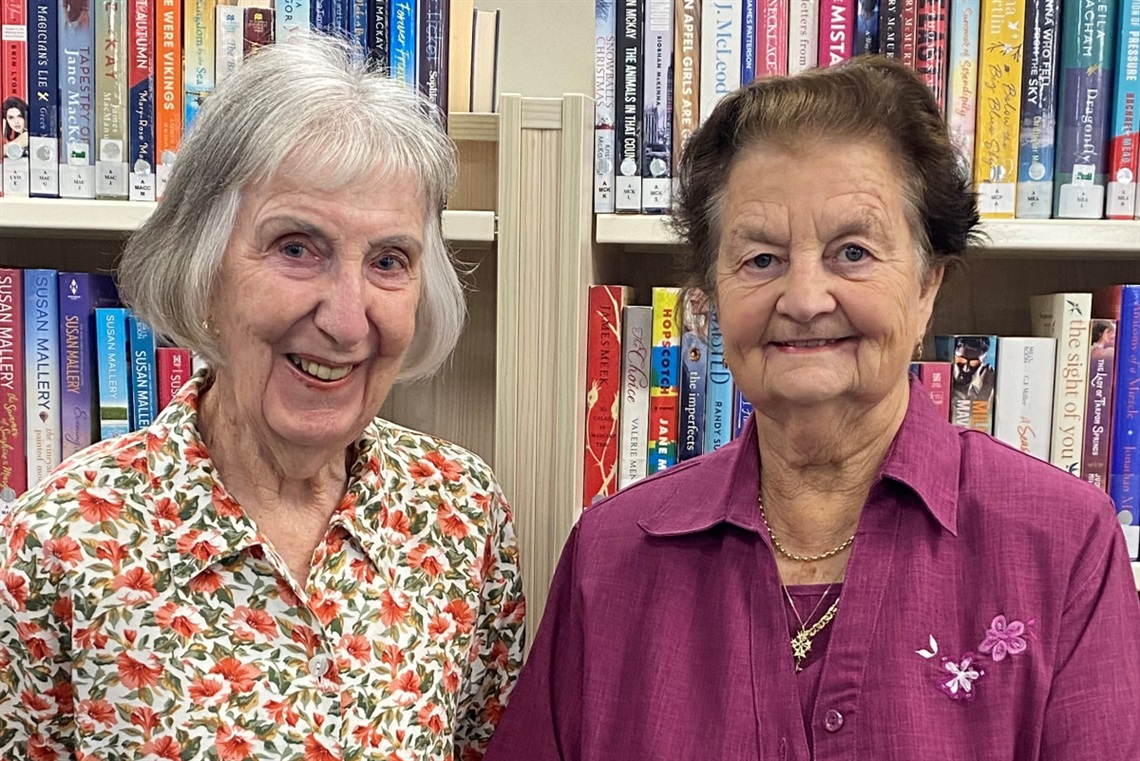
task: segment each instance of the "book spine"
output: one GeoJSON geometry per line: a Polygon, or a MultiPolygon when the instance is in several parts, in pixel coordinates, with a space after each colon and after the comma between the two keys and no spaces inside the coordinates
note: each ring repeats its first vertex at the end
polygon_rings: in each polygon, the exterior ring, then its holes
{"type": "Polygon", "coordinates": [[[740,65],[741,85],[747,85],[756,77],[758,69],[756,52],[758,36],[757,4],[766,0],[744,0],[742,9],[741,34],[741,61],[740,65]]]}
{"type": "Polygon", "coordinates": [[[1059,0],[1028,0],[1026,7],[1026,40],[1023,67],[1018,183],[1015,214],[1019,218],[1049,218],[1052,212],[1057,100],[1056,79],[1059,0]]]}
{"type": "Polygon", "coordinates": [[[925,83],[935,96],[940,112],[945,113],[948,69],[948,46],[949,0],[920,0],[917,7],[915,62],[915,68],[925,83]]]}
{"type": "Polygon", "coordinates": [[[956,425],[988,433],[992,432],[995,402],[997,337],[992,335],[941,335],[935,337],[936,360],[951,363],[950,408],[950,422],[956,425]]]}
{"type": "Polygon", "coordinates": [[[675,0],[674,38],[673,123],[672,148],[674,168],[679,167],[683,148],[699,124],[700,76],[701,0],[675,0]]]}
{"type": "Polygon", "coordinates": [[[177,347],[157,347],[155,351],[156,357],[159,411],[164,409],[174,398],[190,376],[191,359],[189,350],[177,347]]]}
{"type": "Polygon", "coordinates": [[[858,9],[855,19],[855,30],[854,55],[878,54],[881,48],[879,23],[880,13],[880,0],[857,0],[856,5],[858,9]]]}
{"type": "Polygon", "coordinates": [[[677,463],[677,443],[680,360],[680,332],[676,317],[680,289],[658,287],[653,289],[653,336],[649,420],[649,456],[647,472],[652,475],[677,463]]]}
{"type": "Polygon", "coordinates": [[[28,11],[27,0],[0,0],[0,22],[0,52],[3,62],[0,89],[0,101],[10,104],[3,117],[2,136],[3,151],[0,160],[0,170],[3,174],[3,196],[27,197],[30,189],[29,152],[29,135],[28,130],[29,112],[27,32],[28,11]],[[22,126],[17,128],[7,118],[7,111],[18,110],[22,126]]]}
{"type": "Polygon", "coordinates": [[[126,201],[129,195],[128,159],[129,141],[128,100],[129,34],[129,12],[125,0],[98,0],[95,4],[95,44],[100,52],[96,55],[95,114],[96,176],[96,198],[126,201]]]}
{"type": "Polygon", "coordinates": [[[1109,452],[1112,433],[1112,420],[1114,397],[1117,319],[1092,319],[1091,324],[1085,435],[1081,477],[1104,491],[1108,491],[1109,452]]]}
{"type": "Polygon", "coordinates": [[[640,211],[642,186],[640,173],[642,142],[641,95],[642,83],[641,79],[642,15],[643,3],[638,0],[617,0],[618,15],[616,87],[620,113],[615,126],[615,138],[618,151],[618,161],[615,174],[615,206],[617,211],[640,211]]]}
{"type": "Polygon", "coordinates": [[[369,22],[367,46],[371,64],[386,75],[389,71],[390,59],[390,20],[388,0],[368,0],[368,16],[369,22]]]}
{"type": "Polygon", "coordinates": [[[1120,309],[1116,347],[1116,391],[1110,448],[1109,495],[1118,509],[1118,517],[1125,533],[1131,559],[1140,559],[1140,463],[1137,459],[1140,448],[1140,428],[1135,421],[1140,418],[1140,285],[1120,286],[1120,309]]]}
{"type": "Polygon", "coordinates": [[[243,62],[244,9],[238,6],[220,5],[216,7],[215,22],[215,56],[214,60],[215,84],[219,84],[239,69],[243,62]]]}
{"type": "Polygon", "coordinates": [[[618,487],[624,488],[646,476],[648,459],[649,404],[650,394],[653,320],[651,306],[629,306],[624,310],[622,328],[622,398],[620,408],[621,426],[619,440],[620,453],[619,458],[618,487]]]}
{"type": "MultiPolygon", "coordinates": [[[[880,0],[879,6],[880,10],[879,27],[880,51],[884,55],[897,59],[901,58],[902,15],[903,9],[901,0],[880,0]]],[[[976,15],[977,0],[966,0],[965,6],[973,1],[976,15]]]]}
{"type": "Polygon", "coordinates": [[[796,74],[816,66],[818,58],[819,18],[819,6],[816,0],[790,0],[789,12],[788,59],[788,74],[796,74]]]}
{"type": "Polygon", "coordinates": [[[967,176],[973,176],[973,160],[975,148],[975,129],[977,118],[979,52],[980,32],[980,0],[962,0],[951,4],[950,37],[950,54],[948,79],[947,126],[952,143],[957,152],[960,166],[967,176]]]}
{"type": "Polygon", "coordinates": [[[242,22],[241,52],[243,60],[265,47],[274,43],[274,12],[272,8],[254,7],[245,7],[242,22]]]}
{"type": "Polygon", "coordinates": [[[393,0],[391,7],[392,11],[392,35],[390,57],[391,76],[413,88],[418,86],[416,45],[418,0],[393,0]]]}
{"type": "Polygon", "coordinates": [[[702,6],[701,37],[700,49],[701,53],[700,119],[704,122],[708,118],[721,98],[740,87],[741,55],[741,44],[743,1],[754,2],[754,0],[706,0],[702,6]]]}
{"type": "Polygon", "coordinates": [[[448,105],[447,45],[449,30],[448,24],[449,0],[420,0],[419,60],[417,69],[421,92],[436,106],[442,116],[446,117],[448,105]]]}
{"type": "Polygon", "coordinates": [[[310,18],[310,25],[313,31],[321,33],[328,34],[334,31],[333,24],[333,0],[312,0],[310,8],[311,13],[310,18]]]}
{"type": "Polygon", "coordinates": [[[917,26],[918,0],[901,0],[899,51],[899,58],[905,64],[913,68],[916,60],[917,36],[917,26]]]}
{"type": "Polygon", "coordinates": [[[614,115],[616,63],[616,30],[615,3],[611,0],[596,0],[594,61],[595,67],[594,185],[594,212],[599,213],[611,213],[615,211],[614,194],[614,115]]]}
{"type": "MultiPolygon", "coordinates": [[[[275,4],[274,29],[274,39],[280,43],[287,43],[293,40],[297,35],[309,32],[312,9],[310,0],[280,0],[275,4]]],[[[378,0],[378,4],[386,10],[387,4],[386,0],[378,0]]],[[[370,40],[369,45],[370,50],[375,49],[370,40]]],[[[385,12],[384,19],[388,18],[385,12]]]]}
{"type": "MultiPolygon", "coordinates": [[[[348,32],[349,38],[361,51],[367,51],[370,21],[368,0],[350,0],[349,28],[348,32]]],[[[446,114],[446,106],[442,109],[446,114]]]]}
{"type": "Polygon", "coordinates": [[[184,0],[183,33],[184,37],[183,80],[184,89],[183,102],[184,110],[183,133],[189,129],[202,103],[215,87],[215,14],[217,6],[217,0],[184,0]]]}
{"type": "Polygon", "coordinates": [[[911,363],[911,370],[918,378],[921,385],[925,388],[930,399],[938,410],[943,420],[950,421],[950,389],[951,367],[950,362],[928,361],[920,361],[911,363]]]}
{"type": "Polygon", "coordinates": [[[1015,215],[1018,156],[1018,140],[1023,38],[1022,32],[1025,12],[1024,0],[983,0],[980,36],[979,95],[974,164],[974,178],[978,193],[978,208],[982,217],[1011,218],[1015,215]]]}
{"type": "Polygon", "coordinates": [[[1140,173],[1140,130],[1138,126],[1138,110],[1140,106],[1140,0],[1121,0],[1112,126],[1110,137],[1106,214],[1109,219],[1132,219],[1140,210],[1137,200],[1137,178],[1140,173]]]}
{"type": "Polygon", "coordinates": [[[1113,77],[1116,3],[1097,0],[1073,0],[1064,6],[1060,40],[1061,58],[1053,213],[1058,218],[1100,219],[1104,217],[1108,143],[1110,126],[1113,77]]]}
{"type": "Polygon", "coordinates": [[[59,16],[60,34],[59,78],[61,105],[61,140],[59,176],[60,195],[65,198],[92,199],[95,194],[93,117],[94,33],[86,5],[73,5],[66,0],[59,0],[61,7],[59,16]]]}
{"type": "Polygon", "coordinates": [[[753,407],[751,403],[743,397],[739,387],[735,387],[733,393],[733,415],[732,436],[734,439],[739,437],[749,417],[753,411],[753,407]]]}
{"type": "Polygon", "coordinates": [[[29,43],[30,124],[29,129],[30,192],[32,196],[55,197],[59,196],[59,15],[58,0],[30,0],[30,25],[31,39],[29,43]]]}
{"type": "Polygon", "coordinates": [[[157,200],[163,198],[182,135],[183,119],[182,24],[181,3],[177,0],[152,0],[156,3],[154,84],[155,98],[155,192],[157,200]]]}
{"type": "Polygon", "coordinates": [[[94,365],[90,361],[91,331],[87,319],[93,308],[88,275],[76,273],[60,273],[58,277],[61,381],[60,399],[61,411],[61,459],[67,459],[93,442],[91,394],[89,370],[94,365]]]}
{"type": "Polygon", "coordinates": [[[130,432],[130,364],[127,352],[127,310],[120,308],[97,308],[96,313],[97,354],[99,385],[99,430],[101,439],[108,439],[130,432]]]}
{"type": "Polygon", "coordinates": [[[671,190],[672,126],[670,116],[673,28],[672,0],[646,0],[645,26],[644,31],[645,49],[643,75],[642,152],[641,176],[642,180],[642,210],[651,213],[664,213],[669,209],[671,202],[671,190]]]}
{"type": "Polygon", "coordinates": [[[131,201],[156,201],[155,164],[154,43],[153,27],[154,17],[153,0],[130,0],[130,12],[131,20],[128,76],[130,99],[130,146],[129,197],[131,201]]]}
{"type": "Polygon", "coordinates": [[[789,11],[788,0],[759,0],[760,4],[758,18],[757,39],[758,51],[756,57],[757,72],[761,76],[786,75],[789,70],[789,11]]]}
{"type": "Polygon", "coordinates": [[[583,487],[583,506],[587,507],[615,493],[617,488],[620,411],[622,384],[622,317],[627,295],[626,289],[619,286],[594,285],[589,288],[588,311],[585,443],[583,487]]]}
{"type": "Polygon", "coordinates": [[[26,416],[28,485],[33,486],[48,476],[61,461],[59,442],[61,436],[60,421],[60,372],[57,275],[55,271],[46,269],[26,269],[24,273],[26,416]]]}
{"type": "Polygon", "coordinates": [[[1050,456],[1050,442],[1052,426],[1053,388],[1057,341],[1051,338],[1000,337],[998,341],[997,380],[994,426],[994,436],[1025,453],[1047,462],[1050,456]]]}
{"type": "Polygon", "coordinates": [[[707,342],[698,330],[687,330],[682,334],[680,351],[682,371],[680,390],[680,411],[678,453],[679,462],[699,456],[703,451],[704,445],[707,363],[707,342]]]}
{"type": "Polygon", "coordinates": [[[148,324],[131,314],[128,318],[129,337],[128,341],[131,363],[131,421],[133,429],[146,428],[152,423],[156,414],[155,382],[155,338],[148,324]]]}
{"type": "Polygon", "coordinates": [[[1031,299],[1033,334],[1058,340],[1054,388],[1050,462],[1076,476],[1080,477],[1083,454],[1084,416],[1087,400],[1087,376],[1088,372],[1090,315],[1092,310],[1092,296],[1088,293],[1061,293],[1035,296],[1031,299]]]}
{"type": "Polygon", "coordinates": [[[7,512],[14,500],[28,489],[27,474],[25,404],[25,371],[23,297],[23,277],[20,269],[0,269],[0,518],[7,512]]]}
{"type": "Polygon", "coordinates": [[[854,25],[853,0],[821,0],[820,13],[819,67],[827,67],[834,66],[851,57],[853,49],[854,25]]]}
{"type": "Polygon", "coordinates": [[[732,438],[733,379],[724,358],[723,338],[716,315],[715,309],[710,309],[708,328],[708,367],[706,385],[706,403],[704,452],[711,452],[728,443],[732,438]]]}

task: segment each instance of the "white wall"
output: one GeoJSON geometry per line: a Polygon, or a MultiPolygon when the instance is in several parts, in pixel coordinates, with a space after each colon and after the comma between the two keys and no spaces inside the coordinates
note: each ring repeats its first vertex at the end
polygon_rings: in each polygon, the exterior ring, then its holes
{"type": "Polygon", "coordinates": [[[594,90],[593,60],[594,22],[594,0],[475,0],[476,7],[482,9],[500,8],[499,82],[497,92],[536,97],[557,97],[567,93],[582,93],[592,97],[594,90]]]}

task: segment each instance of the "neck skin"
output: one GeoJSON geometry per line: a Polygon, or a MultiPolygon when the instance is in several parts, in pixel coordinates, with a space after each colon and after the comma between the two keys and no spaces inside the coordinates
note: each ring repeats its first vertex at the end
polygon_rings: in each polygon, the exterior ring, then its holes
{"type": "MultiPolygon", "coordinates": [[[[854,534],[864,504],[889,448],[905,416],[909,400],[909,384],[903,383],[887,398],[869,408],[836,404],[824,407],[783,408],[773,414],[755,413],[762,466],[761,495],[767,522],[787,552],[808,557],[830,551],[854,534]]],[[[835,557],[846,564],[847,552],[835,557]]],[[[802,567],[814,564],[796,563],[802,567]]]]}

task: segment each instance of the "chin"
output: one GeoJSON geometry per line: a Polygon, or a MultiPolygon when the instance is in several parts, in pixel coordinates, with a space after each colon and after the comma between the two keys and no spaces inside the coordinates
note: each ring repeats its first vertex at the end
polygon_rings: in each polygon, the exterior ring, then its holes
{"type": "Polygon", "coordinates": [[[325,413],[296,416],[271,422],[270,427],[280,438],[297,446],[307,449],[341,449],[349,446],[359,438],[367,423],[358,419],[334,414],[325,413]]]}

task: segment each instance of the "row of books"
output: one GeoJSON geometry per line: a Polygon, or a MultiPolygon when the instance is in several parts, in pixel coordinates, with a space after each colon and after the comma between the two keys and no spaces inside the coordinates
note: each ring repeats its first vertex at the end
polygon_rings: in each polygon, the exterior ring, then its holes
{"type": "Polygon", "coordinates": [[[185,349],[159,345],[147,324],[119,305],[114,281],[107,275],[38,269],[4,269],[0,269],[0,434],[0,513],[27,489],[48,476],[63,460],[97,441],[147,426],[189,377],[192,370],[192,355],[185,349]]]}
{"type": "Polygon", "coordinates": [[[594,211],[663,213],[669,210],[675,173],[685,141],[724,95],[758,77],[791,74],[816,66],[829,67],[858,54],[883,54],[903,60],[918,72],[937,97],[962,161],[975,179],[982,216],[998,218],[1140,218],[1137,196],[1140,150],[1137,125],[1140,90],[1140,0],[1099,0],[1095,2],[1044,0],[596,0],[594,211]]]}
{"type": "Polygon", "coordinates": [[[2,104],[2,195],[154,201],[162,197],[181,140],[205,98],[255,50],[278,40],[286,42],[302,30],[315,29],[349,38],[394,77],[422,90],[443,112],[493,111],[498,38],[498,10],[474,10],[472,0],[291,0],[276,9],[274,0],[242,0],[237,4],[216,0],[135,0],[93,3],[88,0],[0,0],[3,33],[0,42],[0,100],[2,104]]]}
{"type": "MultiPolygon", "coordinates": [[[[1098,486],[1114,499],[1132,558],[1140,560],[1140,425],[1140,285],[1116,285],[1084,293],[1045,294],[1031,298],[1033,336],[937,335],[934,360],[914,362],[911,368],[950,423],[982,431],[1098,486]]],[[[720,447],[737,435],[752,409],[735,388],[732,375],[725,362],[716,314],[674,288],[654,287],[651,306],[630,305],[630,288],[603,284],[589,290],[583,491],[584,507],[653,473],[720,447]]]]}

